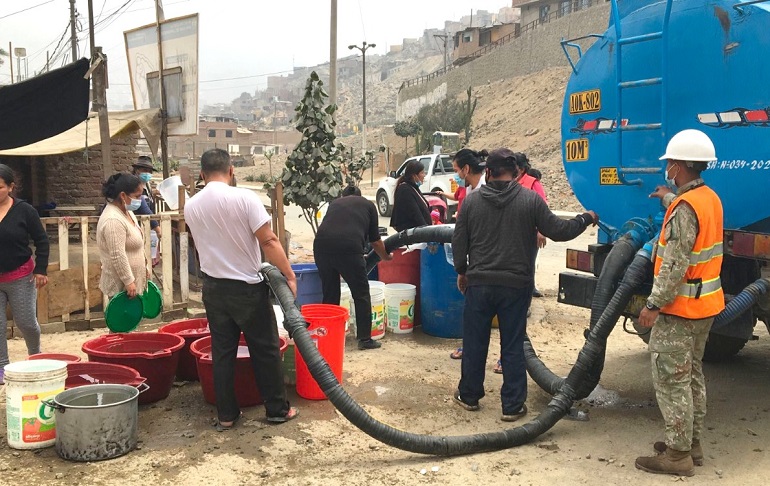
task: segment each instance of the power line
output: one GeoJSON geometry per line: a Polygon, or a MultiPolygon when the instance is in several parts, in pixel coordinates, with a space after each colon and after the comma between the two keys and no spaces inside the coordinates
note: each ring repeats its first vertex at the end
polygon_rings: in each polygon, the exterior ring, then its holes
{"type": "Polygon", "coordinates": [[[48,0],[48,1],[29,7],[0,17],[0,20],[4,19],[23,12],[28,11],[46,4],[52,3],[56,0],[48,0]]]}
{"type": "Polygon", "coordinates": [[[359,9],[360,19],[362,27],[363,34],[365,39],[367,38],[366,36],[365,27],[361,5],[360,0],[358,0],[358,5],[359,9]]]}

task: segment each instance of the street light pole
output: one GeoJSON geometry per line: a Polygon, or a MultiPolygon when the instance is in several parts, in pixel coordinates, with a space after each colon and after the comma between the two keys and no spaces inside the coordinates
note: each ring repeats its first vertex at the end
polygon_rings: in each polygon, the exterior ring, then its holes
{"type": "Polygon", "coordinates": [[[362,152],[365,156],[366,150],[366,129],[367,125],[366,118],[366,62],[365,53],[367,49],[376,47],[376,44],[369,44],[365,41],[363,41],[362,46],[354,45],[349,45],[348,49],[358,49],[362,53],[363,79],[362,85],[363,95],[363,117],[362,115],[363,123],[363,133],[362,152]]]}

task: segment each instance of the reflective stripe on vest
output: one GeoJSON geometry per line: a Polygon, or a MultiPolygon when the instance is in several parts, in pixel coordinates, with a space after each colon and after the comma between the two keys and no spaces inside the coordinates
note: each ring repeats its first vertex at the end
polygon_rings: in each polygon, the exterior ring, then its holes
{"type": "MultiPolygon", "coordinates": [[[[661,308],[661,312],[690,319],[700,319],[714,316],[724,309],[724,297],[721,285],[720,275],[723,253],[723,219],[721,202],[713,190],[705,186],[699,186],[680,195],[673,201],[666,212],[664,227],[669,221],[675,207],[684,200],[695,211],[700,229],[689,257],[688,268],[685,273],[684,281],[679,287],[674,301],[661,308]]],[[[654,271],[656,278],[662,264],[662,255],[666,245],[665,232],[661,231],[654,271]]]]}

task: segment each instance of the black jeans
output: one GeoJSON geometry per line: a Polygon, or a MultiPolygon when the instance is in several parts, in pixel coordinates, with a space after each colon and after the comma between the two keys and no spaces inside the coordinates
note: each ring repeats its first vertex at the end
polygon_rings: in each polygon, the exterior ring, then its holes
{"type": "Polygon", "coordinates": [[[235,393],[235,366],[241,331],[245,336],[256,381],[268,417],[285,416],[289,410],[283,379],[283,371],[280,353],[278,331],[274,312],[269,297],[269,290],[266,283],[250,284],[240,281],[214,278],[204,275],[202,295],[211,333],[214,386],[219,421],[229,422],[238,417],[240,412],[235,393]]]}
{"type": "Polygon", "coordinates": [[[336,254],[320,252],[315,252],[314,258],[322,283],[323,303],[340,305],[340,275],[349,286],[354,303],[356,316],[357,336],[358,340],[366,340],[371,338],[371,300],[364,258],[362,254],[336,254]]]}
{"type": "Polygon", "coordinates": [[[484,388],[485,369],[489,346],[492,320],[494,316],[498,316],[501,345],[501,358],[503,373],[503,384],[501,390],[502,414],[516,414],[525,403],[527,395],[527,382],[526,367],[523,349],[523,342],[526,331],[527,311],[531,301],[533,287],[513,288],[495,285],[468,286],[465,295],[465,301],[463,313],[463,353],[461,367],[461,379],[458,387],[462,400],[469,404],[474,404],[485,395],[484,388]]]}

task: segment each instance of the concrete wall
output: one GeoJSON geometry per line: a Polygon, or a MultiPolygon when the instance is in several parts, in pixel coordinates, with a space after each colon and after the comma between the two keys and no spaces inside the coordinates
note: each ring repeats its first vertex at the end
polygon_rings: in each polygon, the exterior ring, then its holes
{"type": "MultiPolygon", "coordinates": [[[[610,4],[601,4],[539,26],[489,53],[450,71],[446,74],[417,85],[402,88],[398,94],[396,116],[398,121],[417,113],[422,106],[440,101],[441,96],[451,98],[465,92],[469,86],[477,86],[490,82],[517,77],[540,71],[546,68],[569,65],[560,44],[562,38],[569,39],[593,33],[603,33],[607,27],[610,9],[610,4]]],[[[584,50],[591,44],[591,40],[582,42],[584,50]]],[[[573,59],[576,54],[572,51],[573,59]]]]}

